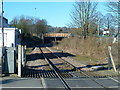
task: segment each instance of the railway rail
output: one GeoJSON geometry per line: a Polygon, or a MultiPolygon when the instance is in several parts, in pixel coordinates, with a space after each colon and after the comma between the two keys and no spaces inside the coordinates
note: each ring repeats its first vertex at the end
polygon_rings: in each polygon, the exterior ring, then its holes
{"type": "MultiPolygon", "coordinates": [[[[77,67],[70,63],[59,57],[55,54],[47,47],[45,48],[47,49],[56,57],[60,60],[64,61],[66,63],[70,64],[72,66],[84,76],[90,79],[105,89],[108,90],[108,88],[103,85],[94,79],[94,78],[89,75],[85,73],[77,67]]],[[[67,88],[70,89],[70,88],[71,87],[67,88]]],[[[67,83],[66,82],[66,84],[67,84],[67,83]]]]}
{"type": "MultiPolygon", "coordinates": [[[[41,51],[43,54],[45,58],[50,65],[53,69],[56,74],[61,81],[65,87],[66,89],[71,90],[70,86],[69,85],[61,75],[59,74],[60,70],[57,68],[56,67],[45,55],[42,50],[41,51]]],[[[45,48],[48,49],[56,58],[57,56],[58,60],[60,60],[64,61],[64,62],[69,64],[75,68],[76,70],[80,71],[81,74],[88,78],[90,78],[90,79],[104,88],[107,89],[105,86],[95,80],[94,78],[83,72],[76,67],[70,63],[60,58],[49,50],[49,48],[45,48]]]]}
{"type": "MultiPolygon", "coordinates": [[[[81,78],[82,75],[82,78],[89,78],[104,88],[107,89],[105,86],[97,81],[96,80],[95,78],[106,78],[111,79],[111,80],[120,84],[120,82],[117,80],[111,77],[119,77],[119,73],[118,75],[114,75],[110,76],[109,75],[103,76],[96,76],[98,75],[94,76],[90,76],[92,75],[94,75],[90,73],[91,75],[90,74],[89,76],[89,72],[85,72],[79,69],[79,68],[72,64],[68,62],[62,58],[58,56],[54,53],[52,51],[50,48],[46,47],[50,52],[60,60],[62,60],[67,63],[74,67],[77,71],[80,71],[78,72],[77,72],[81,78]]],[[[76,72],[72,72],[74,76],[76,74],[76,72]]]]}
{"type": "Polygon", "coordinates": [[[49,65],[49,67],[52,69],[47,71],[41,70],[41,71],[39,70],[35,70],[29,69],[29,72],[26,72],[29,74],[23,74],[24,77],[31,77],[35,78],[34,77],[38,78],[42,77],[49,78],[59,78],[62,83],[67,90],[71,90],[71,88],[65,79],[66,78],[71,78],[75,76],[79,76],[80,79],[80,77],[83,78],[88,78],[90,79],[99,85],[103,88],[106,88],[104,89],[108,90],[106,86],[105,86],[99,82],[93,77],[84,72],[77,67],[70,63],[58,56],[54,53],[47,47],[43,49],[39,47],[39,49],[41,52],[45,60],[49,65]],[[69,70],[62,70],[64,69],[61,69],[65,67],[60,68],[58,64],[55,63],[57,62],[53,62],[56,60],[51,60],[50,57],[55,58],[56,58],[57,61],[64,63],[64,64],[61,65],[65,65],[70,67],[70,70],[69,68],[65,68],[69,70]],[[44,52],[46,49],[47,53],[44,52]],[[48,53],[49,51],[49,55],[48,53]],[[76,74],[78,75],[75,75],[76,74]]]}
{"type": "Polygon", "coordinates": [[[45,59],[49,64],[55,73],[61,81],[66,89],[69,90],[71,90],[70,86],[68,84],[65,80],[60,74],[58,68],[56,68],[56,66],[46,57],[41,48],[40,49],[45,59]]]}
{"type": "MultiPolygon", "coordinates": [[[[57,77],[53,70],[52,68],[51,70],[50,64],[49,66],[48,62],[46,62],[43,58],[44,58],[43,54],[42,57],[38,57],[39,56],[41,52],[39,48],[35,48],[37,49],[34,51],[33,50],[32,57],[34,54],[36,59],[37,58],[37,60],[32,60],[28,61],[26,66],[27,67],[23,68],[22,77],[33,78],[41,78],[39,77],[48,78],[56,78],[57,77]],[[38,58],[42,58],[42,59],[38,59],[38,58]],[[38,56],[35,55],[36,53],[37,55],[38,56]]],[[[60,73],[62,77],[66,78],[70,78],[74,76],[73,75],[67,72],[62,70],[62,71],[58,73],[60,73]]],[[[57,65],[55,66],[60,66],[58,67],[57,67],[58,69],[61,65],[57,65]]],[[[31,58],[29,59],[33,59],[35,58],[31,58]]],[[[55,62],[56,64],[58,63],[56,62],[55,62]]],[[[62,65],[62,66],[66,66],[64,65],[62,65]]],[[[31,57],[30,55],[29,57],[31,57]]]]}

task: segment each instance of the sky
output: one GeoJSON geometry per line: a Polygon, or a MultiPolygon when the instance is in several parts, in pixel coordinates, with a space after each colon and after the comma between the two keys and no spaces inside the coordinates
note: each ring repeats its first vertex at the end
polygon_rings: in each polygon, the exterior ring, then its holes
{"type": "MultiPolygon", "coordinates": [[[[41,19],[46,19],[49,26],[50,25],[56,27],[63,27],[68,25],[70,21],[70,15],[71,11],[73,8],[73,3],[75,2],[4,2],[4,17],[6,17],[9,21],[10,22],[13,18],[17,16],[18,17],[22,15],[27,16],[37,17],[41,19]]],[[[106,12],[106,8],[103,2],[99,2],[101,3],[97,5],[99,5],[98,7],[98,11],[102,12],[104,15],[106,12]]]]}
{"type": "MultiPolygon", "coordinates": [[[[81,1],[89,1],[87,0],[2,0],[5,2],[68,2],[81,1]]],[[[118,2],[120,0],[91,0],[91,1],[104,2],[112,2],[110,1],[114,2],[112,1],[116,2],[117,1],[118,2]]]]}

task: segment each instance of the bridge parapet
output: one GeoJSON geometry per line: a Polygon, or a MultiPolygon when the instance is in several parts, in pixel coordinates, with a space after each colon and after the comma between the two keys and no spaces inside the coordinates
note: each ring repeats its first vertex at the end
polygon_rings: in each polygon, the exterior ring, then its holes
{"type": "Polygon", "coordinates": [[[70,37],[71,35],[71,33],[48,33],[44,34],[44,37],[70,37]]]}

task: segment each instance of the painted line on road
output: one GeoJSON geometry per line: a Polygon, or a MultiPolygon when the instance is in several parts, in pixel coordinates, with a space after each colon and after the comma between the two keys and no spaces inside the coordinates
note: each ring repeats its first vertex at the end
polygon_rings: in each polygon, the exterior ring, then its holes
{"type": "Polygon", "coordinates": [[[120,83],[119,81],[111,77],[107,77],[118,83],[120,83]]]}
{"type": "Polygon", "coordinates": [[[47,88],[47,86],[45,82],[44,78],[41,78],[41,83],[42,81],[43,88],[47,88]]]}

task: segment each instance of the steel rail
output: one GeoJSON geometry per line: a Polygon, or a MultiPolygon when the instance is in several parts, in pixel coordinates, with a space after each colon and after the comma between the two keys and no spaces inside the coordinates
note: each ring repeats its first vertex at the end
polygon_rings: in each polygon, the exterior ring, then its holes
{"type": "Polygon", "coordinates": [[[106,90],[110,90],[109,89],[100,83],[96,81],[93,77],[85,73],[81,70],[72,64],[61,58],[55,54],[47,47],[46,47],[51,53],[59,59],[62,60],[71,65],[77,70],[81,72],[80,73],[91,79],[91,80],[95,82],[99,85],[106,89],[106,90]]]}
{"type": "Polygon", "coordinates": [[[71,90],[70,86],[68,84],[64,79],[59,73],[59,71],[53,63],[46,57],[41,48],[39,48],[42,54],[45,59],[49,64],[50,66],[58,77],[64,86],[66,90],[71,90]]]}

